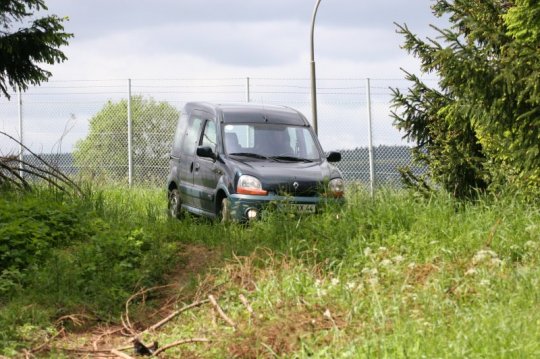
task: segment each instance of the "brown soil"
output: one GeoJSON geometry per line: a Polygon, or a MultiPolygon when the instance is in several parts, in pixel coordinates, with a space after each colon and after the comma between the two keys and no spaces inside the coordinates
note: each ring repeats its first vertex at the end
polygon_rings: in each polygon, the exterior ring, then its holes
{"type": "MultiPolygon", "coordinates": [[[[133,328],[139,332],[165,317],[176,309],[179,302],[191,301],[197,288],[197,281],[201,279],[205,272],[219,264],[222,255],[216,250],[200,245],[191,244],[182,246],[176,266],[164,279],[165,285],[140,294],[133,298],[129,306],[129,318],[133,328]]],[[[110,348],[131,347],[130,336],[121,323],[115,324],[91,324],[91,319],[84,323],[84,318],[76,319],[78,316],[73,316],[78,322],[72,322],[73,330],[66,331],[54,339],[54,348],[73,348],[66,350],[62,350],[67,357],[88,358],[111,358],[116,356],[110,354],[110,348]]],[[[69,324],[70,318],[67,318],[65,324],[69,324]]],[[[131,349],[125,352],[130,353],[131,349]]]]}

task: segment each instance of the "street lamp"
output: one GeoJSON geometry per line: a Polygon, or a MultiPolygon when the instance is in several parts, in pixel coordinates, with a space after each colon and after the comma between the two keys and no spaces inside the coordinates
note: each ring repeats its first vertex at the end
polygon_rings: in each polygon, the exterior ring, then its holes
{"type": "Polygon", "coordinates": [[[317,0],[313,13],[311,27],[311,94],[312,110],[313,126],[316,134],[318,134],[317,111],[316,84],[316,76],[314,54],[314,34],[315,20],[318,8],[321,0],[317,0]]]}

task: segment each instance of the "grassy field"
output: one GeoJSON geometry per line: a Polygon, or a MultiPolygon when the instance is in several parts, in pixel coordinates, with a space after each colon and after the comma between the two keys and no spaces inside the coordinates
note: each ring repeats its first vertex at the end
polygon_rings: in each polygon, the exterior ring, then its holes
{"type": "Polygon", "coordinates": [[[117,325],[128,298],[142,288],[163,284],[177,284],[164,295],[133,300],[132,319],[139,331],[166,315],[158,310],[164,305],[170,311],[213,295],[234,326],[222,319],[208,302],[182,313],[157,331],[142,335],[144,342],[158,341],[161,345],[187,338],[205,338],[211,342],[179,345],[164,352],[161,357],[307,357],[318,358],[345,357],[505,357],[540,357],[540,207],[513,196],[483,197],[473,202],[458,202],[442,193],[426,199],[404,191],[379,191],[373,200],[363,190],[350,189],[346,207],[328,209],[323,213],[306,217],[283,213],[269,213],[263,220],[249,225],[221,224],[190,217],[182,221],[170,220],[165,215],[165,194],[163,190],[107,188],[91,191],[84,199],[45,191],[33,194],[2,193],[0,204],[0,354],[10,356],[41,344],[64,327],[70,333],[66,342],[56,340],[40,356],[69,357],[60,347],[82,343],[100,325],[117,325]],[[253,311],[248,309],[239,296],[246,299],[253,311]],[[155,308],[155,317],[145,316],[155,308]]]}

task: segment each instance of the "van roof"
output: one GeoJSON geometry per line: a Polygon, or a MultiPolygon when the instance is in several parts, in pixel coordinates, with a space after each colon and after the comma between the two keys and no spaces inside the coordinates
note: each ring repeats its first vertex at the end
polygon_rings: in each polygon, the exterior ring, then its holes
{"type": "Polygon", "coordinates": [[[190,102],[185,105],[185,111],[189,113],[195,110],[199,110],[210,113],[225,123],[270,123],[303,126],[309,126],[307,119],[298,111],[286,106],[237,103],[229,103],[217,104],[205,102],[190,102]]]}

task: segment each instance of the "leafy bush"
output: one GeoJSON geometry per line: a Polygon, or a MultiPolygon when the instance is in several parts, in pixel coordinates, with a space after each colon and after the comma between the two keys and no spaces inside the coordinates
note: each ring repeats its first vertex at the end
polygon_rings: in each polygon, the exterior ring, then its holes
{"type": "Polygon", "coordinates": [[[47,190],[39,190],[34,192],[4,192],[0,198],[0,346],[6,354],[28,339],[23,334],[32,328],[45,328],[54,319],[65,314],[86,313],[97,319],[108,320],[117,315],[126,299],[138,288],[152,286],[159,282],[171,264],[171,259],[176,253],[176,245],[154,225],[156,209],[146,203],[147,217],[140,217],[139,213],[125,203],[105,202],[103,193],[97,192],[80,198],[47,190]],[[21,313],[22,308],[31,308],[32,313],[21,313]]]}

